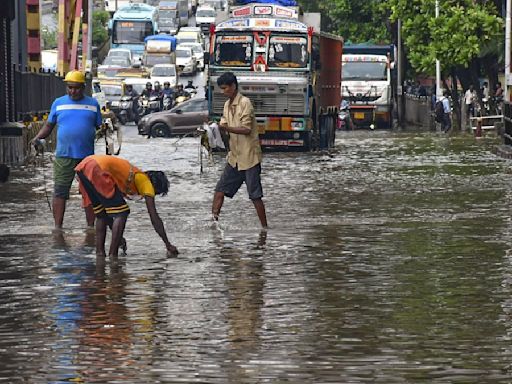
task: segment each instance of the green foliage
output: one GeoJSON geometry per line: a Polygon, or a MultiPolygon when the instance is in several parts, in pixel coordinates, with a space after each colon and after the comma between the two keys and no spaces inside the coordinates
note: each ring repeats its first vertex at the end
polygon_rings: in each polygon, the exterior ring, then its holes
{"type": "Polygon", "coordinates": [[[41,30],[41,36],[43,48],[44,50],[49,49],[53,49],[57,47],[57,31],[48,29],[49,28],[43,27],[41,30]]]}
{"type": "Polygon", "coordinates": [[[93,30],[92,34],[93,46],[99,46],[108,40],[107,26],[110,16],[107,11],[98,11],[93,11],[93,17],[92,24],[93,30]]]}
{"type": "Polygon", "coordinates": [[[465,67],[469,66],[472,60],[479,57],[481,50],[496,39],[502,32],[503,23],[494,5],[486,2],[482,4],[469,0],[439,0],[439,17],[435,18],[435,0],[389,0],[386,5],[390,10],[392,20],[402,19],[402,34],[409,61],[416,71],[431,74],[435,74],[435,63],[436,59],[440,60],[443,72],[458,66],[465,67]]]}
{"type": "Polygon", "coordinates": [[[318,1],[310,0],[299,0],[299,2],[306,12],[320,12],[322,15],[322,30],[342,36],[347,41],[354,43],[361,43],[365,42],[389,44],[391,40],[391,36],[388,29],[388,15],[389,11],[384,2],[377,0],[322,0],[318,1]]]}

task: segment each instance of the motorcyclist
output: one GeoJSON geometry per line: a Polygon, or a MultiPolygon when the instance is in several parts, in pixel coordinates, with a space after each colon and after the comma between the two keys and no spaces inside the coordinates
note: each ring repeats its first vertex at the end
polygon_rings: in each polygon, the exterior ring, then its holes
{"type": "Polygon", "coordinates": [[[193,84],[193,82],[192,80],[188,80],[188,82],[186,86],[184,87],[185,91],[186,91],[190,93],[191,92],[196,92],[196,88],[193,84]]]}
{"type": "Polygon", "coordinates": [[[128,96],[131,97],[132,101],[132,110],[134,118],[134,121],[137,122],[138,120],[138,101],[139,95],[136,90],[135,90],[131,84],[126,84],[126,86],[124,92],[124,96],[128,96]]]}
{"type": "Polygon", "coordinates": [[[155,81],[153,91],[151,95],[159,97],[161,99],[163,96],[162,89],[161,89],[159,81],[155,81]]]}
{"type": "Polygon", "coordinates": [[[164,81],[164,87],[162,90],[162,108],[164,108],[164,100],[169,97],[169,102],[166,107],[166,108],[170,109],[172,107],[173,103],[174,96],[174,92],[173,88],[170,87],[170,82],[166,81],[165,83],[164,81]]]}
{"type": "Polygon", "coordinates": [[[163,96],[168,96],[172,97],[174,91],[170,86],[170,82],[166,81],[165,83],[164,81],[164,87],[162,91],[162,93],[165,95],[163,96]]]}
{"type": "Polygon", "coordinates": [[[176,98],[183,96],[187,98],[190,97],[190,93],[185,90],[184,89],[182,84],[179,84],[176,86],[175,97],[176,98]]]}
{"type": "Polygon", "coordinates": [[[143,97],[149,98],[152,94],[153,90],[152,88],[152,84],[151,82],[147,82],[146,84],[146,88],[143,91],[141,95],[143,97]]]}

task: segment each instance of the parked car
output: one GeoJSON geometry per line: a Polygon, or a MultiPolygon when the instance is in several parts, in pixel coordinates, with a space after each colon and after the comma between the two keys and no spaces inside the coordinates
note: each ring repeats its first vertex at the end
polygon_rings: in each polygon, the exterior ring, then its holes
{"type": "Polygon", "coordinates": [[[203,71],[205,67],[204,58],[204,52],[202,47],[200,43],[183,43],[179,45],[183,47],[188,47],[192,49],[192,52],[196,60],[197,64],[197,68],[202,71],[203,71]]]}
{"type": "Polygon", "coordinates": [[[164,82],[168,81],[171,87],[175,87],[178,82],[178,75],[176,69],[176,65],[172,64],[156,64],[151,70],[151,81],[153,84],[156,80],[163,86],[164,82]]]}
{"type": "Polygon", "coordinates": [[[195,74],[197,71],[197,62],[191,48],[179,45],[176,49],[176,66],[182,74],[195,74]]]}
{"type": "Polygon", "coordinates": [[[154,137],[169,137],[173,135],[177,135],[194,134],[199,126],[201,126],[208,118],[208,100],[196,97],[186,101],[168,111],[164,111],[145,116],[139,121],[138,128],[139,134],[154,137]]]}

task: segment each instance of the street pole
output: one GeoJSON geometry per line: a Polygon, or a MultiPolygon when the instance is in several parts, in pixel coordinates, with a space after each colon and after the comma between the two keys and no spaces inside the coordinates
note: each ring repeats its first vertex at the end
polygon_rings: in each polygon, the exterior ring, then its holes
{"type": "Polygon", "coordinates": [[[505,94],[505,99],[509,101],[509,94],[508,92],[509,84],[511,80],[510,76],[511,72],[510,70],[511,58],[511,16],[512,0],[507,0],[506,5],[506,14],[505,37],[505,86],[504,90],[505,94]]]}
{"type": "Polygon", "coordinates": [[[401,23],[401,19],[398,19],[397,24],[398,31],[397,32],[397,82],[398,83],[397,88],[397,105],[398,109],[397,111],[398,123],[400,127],[402,125],[403,117],[403,87],[402,70],[403,66],[402,57],[402,48],[401,23]]]}
{"type": "MultiPolygon", "coordinates": [[[[441,67],[439,59],[436,59],[436,100],[440,100],[438,99],[442,96],[441,89],[441,67]]],[[[438,18],[439,16],[439,0],[436,0],[435,5],[435,17],[438,18]]],[[[511,0],[506,0],[509,1],[511,0]]]]}

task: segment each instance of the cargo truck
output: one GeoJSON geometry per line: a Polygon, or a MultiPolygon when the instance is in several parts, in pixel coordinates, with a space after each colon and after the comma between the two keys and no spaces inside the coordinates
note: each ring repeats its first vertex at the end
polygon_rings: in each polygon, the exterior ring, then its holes
{"type": "Polygon", "coordinates": [[[176,64],[176,56],[175,52],[176,48],[176,39],[174,36],[166,35],[153,35],[145,38],[145,46],[142,63],[145,68],[150,68],[157,64],[176,64]]]}
{"type": "Polygon", "coordinates": [[[252,101],[260,135],[260,142],[263,149],[293,150],[311,150],[331,148],[334,144],[336,123],[341,97],[341,59],[343,42],[342,37],[320,32],[320,14],[303,14],[298,6],[284,6],[277,3],[252,3],[230,8],[227,19],[221,20],[210,30],[210,46],[207,90],[208,94],[210,119],[220,118],[226,100],[217,84],[218,77],[229,70],[237,76],[240,92],[252,101]]]}
{"type": "Polygon", "coordinates": [[[356,44],[358,45],[345,45],[343,49],[342,66],[342,98],[348,101],[351,120],[355,128],[391,128],[393,121],[393,110],[396,79],[393,60],[394,54],[394,45],[388,45],[380,46],[376,45],[356,44]]]}

